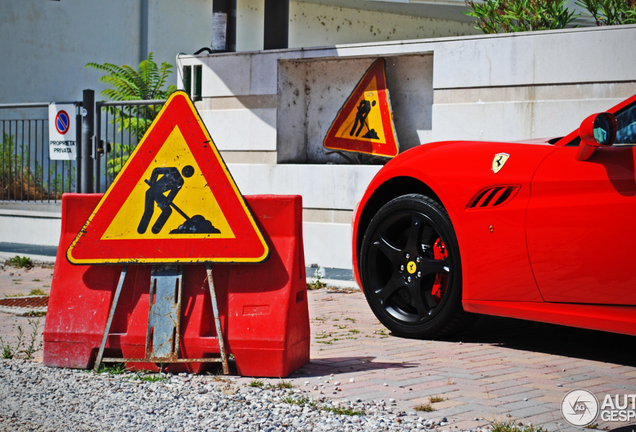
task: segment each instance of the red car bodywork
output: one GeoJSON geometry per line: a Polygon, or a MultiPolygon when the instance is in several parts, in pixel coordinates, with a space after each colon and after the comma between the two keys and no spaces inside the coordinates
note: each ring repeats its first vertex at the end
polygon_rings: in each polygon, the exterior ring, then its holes
{"type": "MultiPolygon", "coordinates": [[[[422,145],[405,152],[388,163],[373,179],[354,213],[353,236],[353,261],[355,278],[362,288],[358,263],[363,236],[373,215],[391,199],[408,193],[422,193],[435,197],[446,209],[456,234],[461,255],[463,284],[462,299],[463,309],[469,312],[510,317],[626,334],[636,335],[636,274],[632,249],[636,241],[636,187],[634,146],[603,147],[587,161],[577,160],[578,146],[572,143],[579,135],[579,129],[552,144],[545,140],[521,142],[441,142],[422,145]],[[504,152],[510,157],[497,174],[491,169],[494,156],[504,152]]],[[[636,95],[608,111],[613,113],[636,101],[636,95]]]]}

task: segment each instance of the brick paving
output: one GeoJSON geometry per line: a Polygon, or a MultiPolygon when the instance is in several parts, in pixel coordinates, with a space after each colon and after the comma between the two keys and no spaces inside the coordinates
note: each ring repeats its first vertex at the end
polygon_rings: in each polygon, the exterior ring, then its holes
{"type": "MultiPolygon", "coordinates": [[[[447,427],[464,429],[484,425],[493,420],[505,421],[512,420],[541,425],[550,430],[571,431],[584,429],[570,426],[563,419],[560,410],[561,400],[570,389],[583,388],[593,391],[601,401],[605,394],[636,394],[636,360],[632,350],[635,341],[634,337],[496,317],[481,317],[469,330],[450,339],[433,341],[412,340],[394,337],[374,317],[361,292],[331,292],[321,290],[309,292],[312,338],[311,363],[292,376],[293,384],[309,389],[312,394],[344,399],[383,399],[388,403],[391,398],[395,399],[396,410],[413,411],[416,406],[429,404],[431,396],[443,401],[430,404],[436,411],[419,415],[436,420],[446,416],[451,422],[447,427]],[[336,380],[341,383],[336,391],[333,384],[336,380]],[[321,382],[324,387],[313,390],[321,382]]],[[[598,420],[598,429],[620,427],[629,423],[605,422],[598,420]]]]}
{"type": "MultiPolygon", "coordinates": [[[[53,267],[35,267],[31,269],[17,269],[10,266],[0,265],[0,299],[11,301],[17,298],[12,296],[27,296],[34,290],[39,290],[38,294],[50,292],[50,287],[53,271],[53,267]]],[[[2,348],[6,345],[15,349],[19,335],[22,331],[22,348],[28,348],[31,343],[32,338],[35,338],[35,347],[39,350],[33,355],[36,361],[42,361],[42,337],[45,317],[36,317],[20,316],[6,311],[14,308],[5,308],[3,304],[0,313],[0,336],[2,340],[2,348]]],[[[15,309],[20,312],[24,312],[25,308],[15,309]]],[[[38,310],[41,305],[35,306],[38,310]]],[[[0,348],[0,356],[3,352],[0,348]]]]}
{"type": "MultiPolygon", "coordinates": [[[[466,429],[485,425],[494,420],[505,421],[511,420],[543,426],[552,431],[584,430],[567,425],[560,412],[561,399],[570,389],[585,388],[595,393],[601,401],[606,394],[636,394],[636,357],[633,350],[634,337],[496,317],[481,317],[469,330],[450,339],[440,340],[413,340],[394,337],[375,318],[360,291],[331,291],[322,289],[308,292],[311,333],[311,362],[287,379],[315,397],[322,395],[340,400],[384,400],[389,406],[394,398],[394,411],[412,412],[418,405],[431,404],[435,411],[418,413],[421,417],[438,420],[446,416],[451,423],[441,429],[466,429]],[[430,404],[431,397],[439,401],[430,404]]],[[[28,294],[31,289],[38,288],[48,291],[53,269],[22,270],[3,268],[0,272],[0,299],[8,294],[28,294]]],[[[15,341],[18,325],[28,332],[33,318],[21,317],[0,312],[0,334],[5,342],[15,341]]],[[[598,429],[615,428],[628,424],[598,420],[598,429]]],[[[238,381],[249,382],[252,378],[242,377],[238,381]]],[[[41,361],[41,351],[36,354],[36,361],[41,361]]],[[[38,338],[41,345],[42,322],[38,338]]]]}

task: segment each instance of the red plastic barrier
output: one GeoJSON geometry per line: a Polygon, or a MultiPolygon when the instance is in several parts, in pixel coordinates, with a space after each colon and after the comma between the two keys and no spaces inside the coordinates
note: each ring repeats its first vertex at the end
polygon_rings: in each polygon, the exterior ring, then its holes
{"type": "MultiPolygon", "coordinates": [[[[285,377],[308,362],[310,340],[302,230],[302,205],[300,196],[244,196],[271,250],[269,259],[262,264],[234,265],[214,264],[213,271],[220,316],[228,354],[234,354],[239,375],[254,376],[285,377]]],[[[100,199],[102,194],[64,194],[62,201],[62,231],[52,283],[44,334],[44,364],[55,367],[88,368],[93,365],[101,342],[109,311],[122,267],[113,265],[71,265],[66,258],[66,250],[100,199]]],[[[105,357],[144,358],[149,299],[150,265],[129,267],[106,346],[105,357]]],[[[213,318],[205,265],[186,265],[183,276],[180,358],[218,357],[219,349],[213,318]]],[[[172,371],[200,372],[211,364],[188,363],[170,365],[172,371]]],[[[158,370],[156,365],[132,363],[133,367],[158,370]]]]}

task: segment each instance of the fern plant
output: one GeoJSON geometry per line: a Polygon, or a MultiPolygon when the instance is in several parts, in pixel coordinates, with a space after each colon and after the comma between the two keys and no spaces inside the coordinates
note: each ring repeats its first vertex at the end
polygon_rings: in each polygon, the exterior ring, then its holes
{"type": "MultiPolygon", "coordinates": [[[[164,88],[173,66],[163,61],[160,67],[155,63],[153,53],[150,52],[146,60],[141,61],[137,70],[127,65],[120,66],[110,63],[99,64],[91,62],[85,66],[106,73],[98,80],[112,87],[99,92],[103,96],[112,101],[122,101],[166,99],[170,94],[176,90],[176,86],[170,84],[165,90],[164,88]]],[[[109,107],[109,112],[113,117],[110,123],[117,125],[118,131],[125,130],[138,141],[142,138],[161,108],[160,106],[123,106],[122,108],[116,107],[109,107]]],[[[114,178],[120,170],[135,146],[131,143],[114,143],[115,156],[107,160],[107,176],[114,178]]]]}
{"type": "Polygon", "coordinates": [[[100,64],[91,62],[85,66],[107,73],[98,80],[113,87],[103,90],[100,94],[109,99],[115,101],[140,100],[165,99],[177,88],[171,84],[165,91],[163,88],[170,74],[173,66],[166,62],[162,63],[160,68],[154,61],[153,53],[150,52],[147,59],[139,63],[138,71],[127,65],[120,66],[109,63],[100,64]]]}

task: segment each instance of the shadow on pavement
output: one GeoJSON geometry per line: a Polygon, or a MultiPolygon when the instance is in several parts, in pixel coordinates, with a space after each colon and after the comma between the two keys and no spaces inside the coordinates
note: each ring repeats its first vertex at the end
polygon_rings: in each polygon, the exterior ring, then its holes
{"type": "Polygon", "coordinates": [[[633,354],[632,348],[636,342],[636,337],[632,336],[570,327],[515,319],[489,316],[481,316],[470,328],[447,339],[449,341],[460,341],[474,343],[486,343],[514,349],[539,352],[550,354],[611,363],[628,366],[636,366],[636,358],[633,354]]]}
{"type": "Polygon", "coordinates": [[[311,359],[310,363],[301,368],[294,373],[294,377],[313,376],[316,375],[308,372],[316,368],[326,367],[330,369],[330,372],[336,372],[340,373],[361,371],[378,370],[416,368],[422,366],[418,363],[414,363],[408,362],[404,363],[400,362],[375,362],[376,357],[370,356],[360,356],[358,357],[335,357],[315,359],[311,359]]]}

